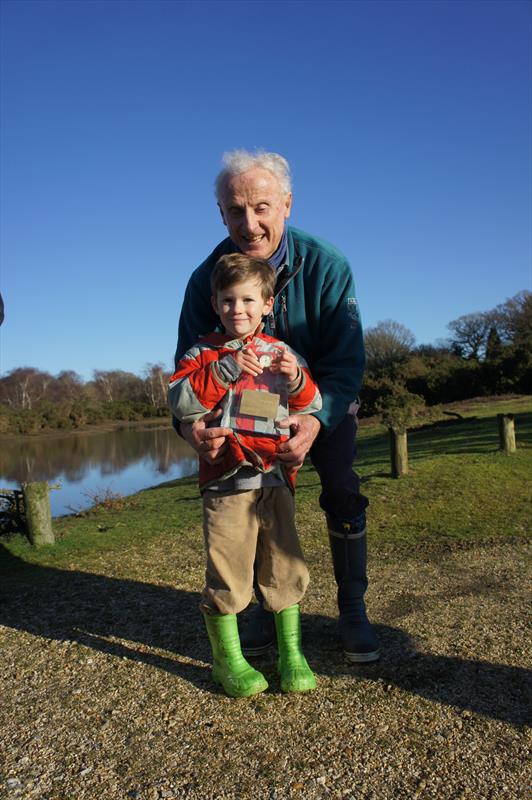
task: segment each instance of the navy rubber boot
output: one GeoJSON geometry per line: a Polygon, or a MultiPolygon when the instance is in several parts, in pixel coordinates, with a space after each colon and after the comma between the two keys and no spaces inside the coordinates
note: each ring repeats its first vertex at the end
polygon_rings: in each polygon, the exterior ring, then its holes
{"type": "Polygon", "coordinates": [[[263,597],[257,584],[255,584],[254,588],[257,600],[257,604],[247,613],[247,621],[240,634],[240,638],[242,651],[245,656],[259,656],[265,654],[274,644],[276,637],[276,632],[273,612],[266,611],[263,607],[263,597]]]}
{"type": "Polygon", "coordinates": [[[367,588],[367,577],[366,573],[367,553],[365,514],[361,513],[354,524],[345,523],[344,530],[334,530],[328,517],[329,537],[335,577],[338,588],[339,630],[344,652],[348,660],[357,663],[367,663],[375,661],[380,657],[379,643],[373,627],[367,617],[364,600],[364,595],[367,588]]]}

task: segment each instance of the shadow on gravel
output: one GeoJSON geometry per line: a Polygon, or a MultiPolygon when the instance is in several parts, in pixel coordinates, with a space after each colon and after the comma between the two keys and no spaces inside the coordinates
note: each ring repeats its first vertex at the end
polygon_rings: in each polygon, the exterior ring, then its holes
{"type": "MultiPolygon", "coordinates": [[[[115,657],[126,658],[152,666],[183,678],[205,691],[217,691],[211,684],[209,667],[181,660],[188,659],[210,663],[210,652],[198,607],[199,594],[166,587],[86,573],[32,565],[14,556],[0,544],[0,625],[57,641],[74,642],[115,657]]],[[[306,655],[318,675],[336,676],[347,675],[378,683],[383,692],[395,687],[427,699],[517,725],[526,723],[530,700],[530,671],[504,665],[417,652],[411,638],[401,629],[383,625],[377,627],[384,655],[378,663],[364,666],[351,664],[344,659],[338,647],[335,620],[321,615],[303,615],[303,632],[306,655]]],[[[275,669],[274,651],[264,661],[271,672],[275,669]]]]}
{"type": "Polygon", "coordinates": [[[532,670],[484,661],[419,652],[411,636],[399,628],[375,624],[381,647],[381,659],[374,664],[359,665],[348,662],[340,651],[336,620],[316,615],[309,615],[303,618],[303,635],[305,643],[305,653],[318,674],[333,676],[338,675],[352,675],[361,679],[379,682],[384,692],[397,688],[432,701],[516,725],[529,724],[532,695],[532,670]]]}

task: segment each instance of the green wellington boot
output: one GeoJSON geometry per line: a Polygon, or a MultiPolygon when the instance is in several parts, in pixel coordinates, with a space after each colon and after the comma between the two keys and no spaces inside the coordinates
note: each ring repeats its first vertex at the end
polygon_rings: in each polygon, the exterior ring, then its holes
{"type": "Polygon", "coordinates": [[[281,679],[281,689],[285,692],[303,692],[310,691],[316,688],[316,679],[303,654],[301,647],[301,629],[299,609],[299,605],[296,604],[274,615],[279,654],[278,669],[281,679]]]}
{"type": "Polygon", "coordinates": [[[243,657],[240,644],[236,615],[232,614],[222,615],[203,614],[213,654],[213,662],[212,675],[214,682],[222,686],[228,696],[233,697],[248,697],[264,691],[268,688],[268,684],[263,675],[252,667],[243,657]]]}

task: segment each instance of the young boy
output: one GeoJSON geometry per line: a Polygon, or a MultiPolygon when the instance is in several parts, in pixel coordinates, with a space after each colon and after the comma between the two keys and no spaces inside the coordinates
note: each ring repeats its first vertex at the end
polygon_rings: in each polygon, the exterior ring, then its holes
{"type": "Polygon", "coordinates": [[[225,255],[216,263],[211,277],[212,303],[226,333],[209,333],[184,355],[169,382],[169,404],[179,421],[191,423],[216,408],[223,413],[212,424],[232,429],[222,458],[214,465],[199,459],[199,483],[203,498],[204,532],[207,555],[206,582],[200,603],[213,653],[213,678],[232,697],[252,696],[268,688],[265,678],[244,659],[240,646],[236,615],[249,605],[253,590],[253,567],[256,559],[257,581],[267,609],[274,612],[279,653],[278,667],[283,692],[301,692],[315,689],[316,681],[301,650],[299,603],[305,592],[309,578],[294,523],[295,472],[287,473],[276,458],[279,444],[289,438],[277,423],[292,413],[312,413],[321,409],[321,397],[303,360],[285,344],[261,333],[263,317],[271,312],[274,302],[275,270],[266,262],[240,254],[225,255]]]}

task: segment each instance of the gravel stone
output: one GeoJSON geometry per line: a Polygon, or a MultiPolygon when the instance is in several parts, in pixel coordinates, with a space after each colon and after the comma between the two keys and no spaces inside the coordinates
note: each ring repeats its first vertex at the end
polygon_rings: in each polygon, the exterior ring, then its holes
{"type": "Polygon", "coordinates": [[[100,552],[92,566],[72,564],[69,569],[43,568],[40,576],[6,578],[0,606],[0,731],[0,761],[4,766],[0,797],[30,800],[179,800],[283,800],[291,798],[349,800],[393,800],[410,797],[425,800],[521,800],[527,797],[530,780],[530,690],[528,610],[529,549],[525,542],[439,549],[432,547],[381,553],[371,549],[368,607],[381,641],[382,659],[373,666],[348,663],[338,648],[334,588],[325,548],[306,548],[312,580],[302,608],[304,651],[319,680],[315,693],[286,696],[279,691],[275,652],[253,662],[266,676],[271,689],[255,698],[232,700],[210,682],[209,648],[197,607],[203,560],[200,539],[196,552],[175,550],[176,587],[160,583],[161,551],[150,545],[142,554],[142,565],[118,551],[100,552]]]}

